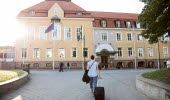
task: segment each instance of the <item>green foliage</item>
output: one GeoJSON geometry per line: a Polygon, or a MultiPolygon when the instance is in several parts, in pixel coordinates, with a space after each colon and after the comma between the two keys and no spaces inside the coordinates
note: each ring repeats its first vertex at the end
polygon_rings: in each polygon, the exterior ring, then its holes
{"type": "Polygon", "coordinates": [[[143,9],[143,10],[139,16],[139,19],[142,24],[141,24],[144,29],[144,32],[143,30],[142,34],[145,38],[149,39],[150,44],[151,43],[155,43],[158,42],[158,37],[162,36],[163,34],[168,33],[170,37],[170,0],[139,0],[145,3],[146,4],[143,9]]]}
{"type": "Polygon", "coordinates": [[[165,68],[167,69],[163,69],[155,71],[142,74],[143,77],[154,80],[168,84],[170,84],[170,68],[165,68]]]}

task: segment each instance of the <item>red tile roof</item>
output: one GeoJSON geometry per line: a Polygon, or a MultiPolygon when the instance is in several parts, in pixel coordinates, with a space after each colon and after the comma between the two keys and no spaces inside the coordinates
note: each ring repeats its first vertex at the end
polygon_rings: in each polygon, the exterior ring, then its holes
{"type": "MultiPolygon", "coordinates": [[[[42,1],[44,2],[40,2],[40,3],[26,9],[20,12],[18,16],[21,17],[26,17],[30,16],[29,17],[33,16],[36,17],[40,17],[40,16],[41,14],[38,14],[37,13],[33,15],[34,14],[28,14],[28,12],[33,11],[41,13],[47,13],[50,8],[56,3],[58,3],[61,8],[65,11],[70,12],[84,12],[86,11],[82,8],[71,2],[65,1],[42,1]]],[[[45,15],[46,15],[47,18],[47,14],[46,14],[42,14],[42,16],[41,17],[45,17],[45,15]]]]}
{"type": "Polygon", "coordinates": [[[138,20],[138,16],[139,14],[122,13],[108,12],[101,12],[91,11],[87,11],[75,4],[69,1],[52,0],[50,1],[51,0],[47,0],[42,2],[41,2],[33,6],[21,11],[18,15],[18,17],[48,17],[48,10],[56,3],[58,3],[60,7],[64,10],[65,14],[64,17],[71,18],[88,18],[103,19],[120,20],[138,20]],[[81,12],[84,14],[82,15],[78,15],[74,14],[77,12],[81,12]],[[35,11],[35,14],[28,13],[31,11],[35,11]]]}
{"type": "Polygon", "coordinates": [[[128,20],[126,19],[133,20],[138,20],[138,18],[139,14],[126,13],[122,13],[108,12],[103,12],[89,11],[92,15],[94,18],[107,19],[121,19],[119,20],[124,19],[125,19],[128,20]]]}

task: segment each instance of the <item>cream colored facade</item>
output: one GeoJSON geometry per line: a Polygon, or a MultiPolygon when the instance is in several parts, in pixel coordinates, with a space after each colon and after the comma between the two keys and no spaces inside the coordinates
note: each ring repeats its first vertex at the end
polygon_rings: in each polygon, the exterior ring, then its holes
{"type": "MultiPolygon", "coordinates": [[[[165,41],[160,38],[160,39],[159,43],[153,44],[148,43],[148,40],[142,37],[143,38],[138,39],[138,35],[141,35],[141,33],[143,29],[131,28],[98,28],[98,31],[96,27],[95,33],[94,31],[95,36],[97,34],[98,35],[103,33],[107,33],[108,40],[106,41],[95,41],[96,49],[94,45],[95,50],[97,50],[99,46],[103,46],[110,45],[113,49],[113,51],[117,51],[118,53],[113,56],[105,54],[103,56],[102,54],[98,56],[97,56],[96,60],[100,62],[102,67],[107,66],[107,67],[124,68],[153,68],[153,67],[157,68],[166,67],[166,62],[167,60],[170,56],[170,42],[168,37],[167,36],[168,41],[165,41]],[[119,40],[117,40],[117,33],[120,33],[121,35],[121,39],[119,40]],[[132,49],[131,54],[132,52],[132,56],[129,56],[129,52],[128,48],[130,48],[132,49]],[[131,35],[131,39],[129,42],[127,34],[130,33],[131,35]],[[119,50],[118,48],[121,48],[121,56],[118,56],[119,50]],[[149,51],[150,47],[152,50],[149,51]],[[159,50],[158,48],[159,46],[159,50]]],[[[101,36],[96,39],[94,36],[94,40],[99,40],[100,40],[101,36]]],[[[110,52],[109,48],[103,48],[103,51],[105,49],[110,52]]],[[[102,50],[100,51],[101,53],[102,51],[102,50]]]]}
{"type": "MultiPolygon", "coordinates": [[[[147,40],[142,37],[141,40],[138,40],[138,35],[144,30],[140,28],[128,28],[123,27],[119,28],[116,28],[116,24],[114,27],[114,22],[117,20],[121,20],[121,24],[127,21],[131,23],[137,22],[137,18],[135,14],[112,13],[94,12],[85,12],[85,17],[82,17],[81,14],[84,11],[81,11],[80,15],[75,15],[80,11],[77,11],[73,17],[63,17],[68,13],[73,13],[69,12],[63,10],[61,6],[57,3],[69,3],[72,1],[59,0],[61,1],[55,0],[47,0],[43,2],[46,3],[57,1],[48,11],[47,17],[32,17],[28,16],[24,17],[18,17],[18,21],[24,26],[24,32],[22,33],[26,35],[16,41],[16,54],[15,59],[17,67],[21,67],[23,63],[30,63],[32,68],[51,68],[53,67],[58,68],[60,62],[64,62],[65,66],[68,61],[72,68],[82,68],[90,59],[90,55],[96,55],[96,60],[102,65],[100,66],[105,66],[115,68],[127,68],[154,67],[158,67],[158,59],[160,59],[160,66],[164,66],[165,62],[170,56],[170,39],[166,42],[160,40],[159,44],[149,44],[147,40]],[[45,30],[43,30],[43,34],[46,34],[43,38],[41,28],[45,27],[44,29],[51,25],[51,19],[55,18],[55,26],[57,34],[57,39],[55,40],[52,39],[53,31],[48,33],[44,33],[45,30]],[[85,35],[85,40],[77,41],[77,28],[82,29],[82,39],[85,35]],[[32,39],[27,39],[29,38],[28,34],[30,30],[28,30],[29,26],[34,28],[33,32],[32,39]],[[69,28],[71,31],[70,40],[66,40],[66,28],[69,28]],[[102,54],[102,50],[103,51],[108,51],[113,53],[118,52],[117,54],[113,55],[106,54],[102,54]],[[83,58],[83,49],[84,47],[88,49],[86,51],[87,57],[83,58]],[[22,58],[23,54],[22,53],[23,48],[26,48],[26,58],[22,58]],[[76,57],[72,57],[73,53],[71,48],[76,48],[76,57]],[[34,49],[38,48],[38,58],[35,58],[35,53],[34,49]],[[50,54],[50,58],[47,58],[47,53],[48,55],[47,49],[52,50],[50,54]],[[64,50],[64,57],[62,58],[60,57],[61,49],[64,50]],[[121,40],[117,40],[117,33],[121,33],[121,40]],[[131,53],[133,54],[129,58],[129,53],[128,48],[132,49],[131,53]],[[127,36],[130,32],[132,40],[128,41],[128,36],[127,36]],[[126,19],[124,18],[129,18],[124,15],[130,16],[129,15],[133,16],[133,18],[126,19]],[[121,56],[118,56],[119,52],[119,48],[121,48],[121,56]],[[90,17],[86,17],[87,13],[91,13],[90,17]],[[99,24],[104,24],[107,26],[101,27],[103,26],[99,24]],[[118,18],[111,18],[118,15],[118,18]],[[105,36],[101,35],[106,32],[105,36]],[[115,16],[110,16],[111,13],[115,16]],[[151,49],[149,54],[148,49],[151,49]],[[100,56],[96,53],[101,53],[100,56]],[[103,41],[104,38],[108,39],[103,41]],[[105,13],[105,16],[101,15],[105,13]],[[108,21],[108,26],[106,25],[108,21]],[[98,15],[94,14],[100,14],[98,15]]],[[[33,15],[37,12],[32,11],[33,15]]]]}
{"type": "Polygon", "coordinates": [[[16,46],[15,44],[16,50],[16,62],[18,62],[18,66],[21,66],[23,62],[24,63],[31,63],[31,67],[37,67],[33,65],[38,63],[39,64],[38,67],[47,68],[45,64],[50,63],[52,67],[53,59],[55,63],[55,67],[60,67],[58,66],[60,62],[64,62],[65,63],[70,62],[74,68],[81,68],[82,64],[83,60],[84,62],[83,52],[84,42],[83,40],[77,41],[77,37],[76,30],[77,27],[82,27],[82,34],[85,35],[85,41],[89,41],[87,42],[85,42],[85,48],[88,48],[88,57],[85,58],[86,62],[87,61],[91,60],[89,56],[93,54],[93,38],[92,36],[93,32],[93,28],[92,24],[93,18],[64,18],[64,12],[56,2],[51,8],[48,13],[48,16],[50,17],[41,17],[37,18],[33,17],[19,17],[18,19],[25,27],[26,28],[29,26],[34,26],[35,28],[34,40],[30,40],[26,39],[29,37],[25,36],[25,43],[24,41],[24,37],[22,37],[22,39],[16,41],[16,46]],[[58,39],[54,41],[51,38],[52,32],[46,33],[43,34],[47,34],[47,40],[41,41],[40,38],[40,32],[39,27],[43,26],[47,27],[50,25],[51,19],[53,16],[57,16],[60,18],[60,22],[59,23],[61,26],[60,33],[61,31],[61,37],[58,39]],[[64,39],[65,35],[64,28],[66,27],[70,27],[71,29],[71,40],[66,40],[64,39]],[[40,55],[39,59],[34,59],[33,54],[34,51],[32,50],[35,48],[39,48],[40,50],[40,55]],[[46,48],[51,48],[52,50],[52,55],[53,57],[49,59],[47,58],[46,57],[46,48]],[[21,56],[21,49],[23,48],[27,48],[27,56],[24,60],[21,56]],[[59,58],[59,48],[64,48],[65,52],[65,57],[63,58],[59,58]],[[77,48],[77,51],[76,56],[78,57],[72,58],[71,55],[71,48],[77,48]],[[57,13],[54,13],[54,10],[57,9],[57,13]],[[54,56],[54,60],[53,58],[54,56]]]}
{"type": "MultiPolygon", "coordinates": [[[[165,66],[165,63],[170,56],[170,41],[166,42],[160,40],[159,43],[159,44],[158,43],[154,44],[149,44],[147,39],[146,41],[146,39],[142,37],[142,40],[140,41],[138,40],[138,36],[136,35],[141,34],[141,32],[142,30],[117,30],[114,32],[118,33],[116,32],[121,32],[122,34],[122,41],[116,41],[116,47],[119,48],[117,47],[122,47],[123,52],[122,50],[123,55],[124,56],[120,57],[117,56],[115,60],[119,60],[119,61],[123,60],[128,61],[133,61],[134,64],[135,60],[135,56],[136,58],[136,66],[138,66],[139,68],[138,62],[143,61],[145,63],[144,66],[147,67],[149,63],[147,62],[153,61],[154,63],[153,67],[158,67],[158,59],[160,59],[161,66],[165,66]],[[131,57],[128,56],[128,47],[132,47],[133,51],[133,56],[131,57]],[[131,33],[133,34],[132,39],[132,41],[128,41],[127,38],[127,33],[131,33]],[[149,52],[148,49],[149,47],[153,48],[153,56],[149,56],[149,52]],[[143,56],[141,57],[140,58],[139,53],[138,48],[142,48],[143,50],[143,56]],[[168,49],[167,53],[168,53],[167,55],[163,54],[165,53],[164,48],[167,48],[168,49]],[[159,45],[159,51],[158,49],[158,45],[159,45]]],[[[135,68],[135,63],[134,66],[135,68]]],[[[126,63],[128,63],[127,61],[126,63]]]]}

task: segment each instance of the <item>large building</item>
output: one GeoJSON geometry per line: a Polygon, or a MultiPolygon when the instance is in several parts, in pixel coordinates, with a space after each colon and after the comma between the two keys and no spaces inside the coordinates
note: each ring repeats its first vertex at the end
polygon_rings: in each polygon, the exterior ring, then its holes
{"type": "Polygon", "coordinates": [[[21,67],[23,63],[30,63],[32,68],[46,68],[59,67],[59,63],[62,62],[66,63],[69,62],[72,68],[80,68],[87,63],[90,59],[90,55],[95,55],[95,59],[99,62],[102,67],[125,68],[153,67],[157,67],[159,57],[161,66],[164,66],[164,62],[168,59],[170,51],[170,43],[168,37],[163,36],[158,44],[149,44],[146,39],[141,36],[142,29],[138,20],[138,14],[123,13],[103,12],[97,12],[87,11],[75,4],[69,0],[46,0],[33,6],[21,11],[18,16],[18,21],[24,26],[23,30],[24,37],[17,40],[15,46],[16,54],[15,59],[17,67],[21,67]],[[45,31],[49,26],[54,24],[54,29],[46,34],[45,31]]]}

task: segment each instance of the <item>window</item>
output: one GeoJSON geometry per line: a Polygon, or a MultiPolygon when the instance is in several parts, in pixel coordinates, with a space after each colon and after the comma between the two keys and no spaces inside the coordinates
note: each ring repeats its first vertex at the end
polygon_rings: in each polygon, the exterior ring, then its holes
{"type": "Polygon", "coordinates": [[[33,11],[30,11],[29,14],[35,14],[37,12],[33,11]]]}
{"type": "Polygon", "coordinates": [[[72,48],[71,51],[71,56],[72,58],[76,58],[77,56],[77,48],[72,48]]]}
{"type": "Polygon", "coordinates": [[[65,57],[65,49],[63,48],[59,48],[59,57],[60,59],[64,59],[65,57]]]}
{"type": "Polygon", "coordinates": [[[116,28],[120,28],[121,26],[121,25],[120,21],[116,21],[116,28]]]}
{"type": "Polygon", "coordinates": [[[102,33],[102,41],[107,41],[108,38],[107,33],[102,33]]]}
{"type": "Polygon", "coordinates": [[[127,28],[131,28],[131,24],[130,21],[126,21],[126,26],[127,28]]]}
{"type": "Polygon", "coordinates": [[[88,48],[83,48],[83,57],[86,57],[87,59],[88,55],[88,48]]]}
{"type": "Polygon", "coordinates": [[[136,22],[136,28],[141,28],[140,23],[141,22],[136,22]]]}
{"type": "Polygon", "coordinates": [[[57,14],[58,10],[57,8],[54,8],[54,14],[57,14]]]}
{"type": "Polygon", "coordinates": [[[76,15],[82,15],[82,13],[81,12],[77,12],[76,15]]]}
{"type": "Polygon", "coordinates": [[[46,35],[45,31],[47,28],[48,27],[43,27],[43,26],[39,28],[40,32],[40,40],[42,41],[47,40],[47,33],[46,35]]]}
{"type": "Polygon", "coordinates": [[[164,57],[169,57],[168,54],[168,47],[163,47],[163,53],[164,57]]]}
{"type": "Polygon", "coordinates": [[[151,47],[149,47],[147,48],[148,52],[148,57],[153,57],[153,48],[151,47]]]}
{"type": "Polygon", "coordinates": [[[82,35],[83,37],[82,31],[82,27],[77,27],[79,28],[76,28],[77,37],[77,41],[81,41],[83,39],[82,35]]]}
{"type": "Polygon", "coordinates": [[[142,41],[142,35],[140,34],[137,35],[138,41],[142,41]]]}
{"type": "Polygon", "coordinates": [[[38,48],[34,48],[33,55],[34,60],[35,59],[39,59],[40,57],[40,49],[38,48]]]}
{"type": "Polygon", "coordinates": [[[164,34],[161,38],[161,41],[169,41],[168,33],[164,34]]]}
{"type": "Polygon", "coordinates": [[[21,57],[22,59],[26,59],[27,57],[27,48],[22,48],[21,51],[21,57]]]}
{"type": "Polygon", "coordinates": [[[128,55],[129,57],[133,57],[133,51],[132,47],[129,47],[128,50],[128,55]]]}
{"type": "Polygon", "coordinates": [[[118,57],[122,57],[123,56],[122,53],[122,48],[120,46],[118,49],[118,57]]]}
{"type": "Polygon", "coordinates": [[[106,20],[101,20],[101,25],[102,27],[106,27],[106,20]]]}
{"type": "Polygon", "coordinates": [[[122,39],[122,34],[121,33],[117,33],[117,41],[121,41],[122,39]]]}
{"type": "Polygon", "coordinates": [[[132,41],[132,33],[127,33],[127,39],[128,41],[132,41]]]}
{"type": "Polygon", "coordinates": [[[139,47],[141,48],[138,48],[138,55],[139,57],[143,57],[143,48],[139,47]]]}
{"type": "Polygon", "coordinates": [[[65,37],[64,35],[65,39],[66,40],[71,40],[71,28],[69,27],[65,27],[65,37]]]}
{"type": "Polygon", "coordinates": [[[28,27],[27,40],[34,40],[35,31],[35,27],[31,26],[29,27],[28,27]]]}
{"type": "Polygon", "coordinates": [[[51,33],[50,36],[51,34],[50,38],[51,36],[51,40],[61,40],[61,24],[59,23],[55,23],[54,25],[54,29],[51,33]]]}
{"type": "Polygon", "coordinates": [[[46,57],[47,59],[51,59],[52,57],[52,48],[47,48],[46,51],[46,57]]]}

